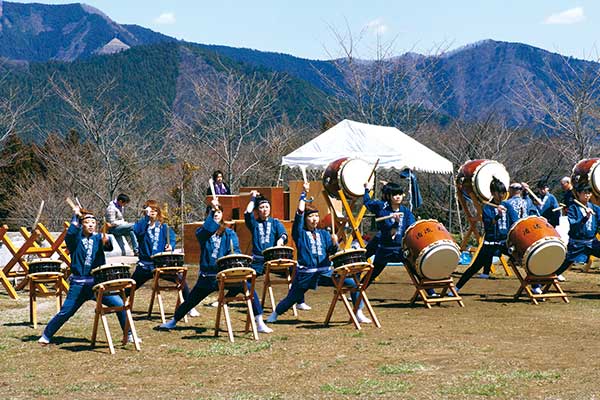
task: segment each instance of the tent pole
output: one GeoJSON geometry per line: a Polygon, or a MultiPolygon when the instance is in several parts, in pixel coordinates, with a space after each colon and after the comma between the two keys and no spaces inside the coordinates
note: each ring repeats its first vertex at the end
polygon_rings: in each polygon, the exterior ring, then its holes
{"type": "Polygon", "coordinates": [[[409,208],[411,212],[413,211],[412,184],[411,176],[412,172],[412,171],[409,167],[409,175],[408,179],[409,187],[408,194],[409,192],[409,204],[410,208],[409,208]]]}
{"type": "Polygon", "coordinates": [[[283,186],[283,179],[282,175],[284,166],[282,165],[281,165],[279,170],[279,174],[278,179],[276,184],[276,188],[277,187],[283,186]]]}
{"type": "Polygon", "coordinates": [[[453,192],[454,196],[455,204],[457,210],[457,214],[460,232],[461,238],[461,240],[464,239],[463,227],[462,224],[460,212],[460,208],[458,200],[456,182],[454,178],[454,171],[451,178],[452,180],[452,186],[454,190],[453,192]]]}
{"type": "Polygon", "coordinates": [[[453,175],[450,176],[451,180],[449,187],[449,204],[448,227],[449,231],[452,232],[452,219],[453,201],[452,192],[452,187],[453,175]]]}

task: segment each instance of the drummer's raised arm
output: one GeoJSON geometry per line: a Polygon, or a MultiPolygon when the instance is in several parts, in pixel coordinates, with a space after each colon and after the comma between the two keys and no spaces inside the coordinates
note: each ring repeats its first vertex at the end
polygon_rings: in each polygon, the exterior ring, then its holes
{"type": "Polygon", "coordinates": [[[306,199],[308,193],[310,188],[310,184],[307,182],[303,182],[303,187],[304,191],[301,193],[298,206],[298,211],[299,213],[303,213],[305,209],[306,205],[305,199],[306,199]]]}

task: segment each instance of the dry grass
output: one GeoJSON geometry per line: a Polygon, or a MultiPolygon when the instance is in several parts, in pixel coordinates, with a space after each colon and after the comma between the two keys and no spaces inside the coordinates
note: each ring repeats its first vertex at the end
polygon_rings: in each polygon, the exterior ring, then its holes
{"type": "MultiPolygon", "coordinates": [[[[407,304],[413,289],[401,268],[388,268],[369,292],[383,327],[366,326],[358,333],[348,322],[340,304],[336,310],[335,323],[326,328],[322,324],[332,293],[330,287],[307,293],[307,301],[313,308],[296,319],[290,314],[280,317],[273,335],[262,335],[258,343],[242,333],[244,316],[238,308],[233,311],[236,342],[230,345],[224,332],[219,338],[213,338],[215,308],[199,307],[201,315],[171,332],[159,332],[152,329],[159,323],[158,317],[148,320],[145,313],[150,294],[146,286],[136,294],[136,326],[143,340],[142,352],[136,353],[132,345],[117,346],[117,354],[111,357],[104,341],[95,350],[89,347],[94,304],[90,301],[57,334],[55,344],[43,348],[36,343],[44,324],[34,331],[28,323],[28,304],[25,292],[18,301],[9,299],[3,291],[0,295],[0,399],[89,399],[103,397],[167,399],[319,399],[323,398],[492,399],[591,399],[600,396],[597,380],[599,374],[600,274],[570,271],[563,286],[572,301],[568,305],[553,299],[535,307],[525,300],[515,301],[511,298],[518,286],[516,279],[502,276],[489,280],[471,280],[464,289],[466,308],[448,304],[428,310],[421,305],[407,304]]],[[[47,322],[54,311],[49,300],[45,300],[39,314],[41,322],[47,322]]],[[[118,333],[117,319],[111,318],[113,337],[118,333]]]]}

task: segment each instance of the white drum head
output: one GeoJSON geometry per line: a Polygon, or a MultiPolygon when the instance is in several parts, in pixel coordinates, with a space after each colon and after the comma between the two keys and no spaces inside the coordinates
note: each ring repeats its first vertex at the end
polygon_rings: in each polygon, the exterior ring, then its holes
{"type": "Polygon", "coordinates": [[[493,198],[490,189],[490,185],[493,177],[499,179],[505,186],[508,189],[510,182],[510,177],[504,166],[500,163],[490,160],[479,167],[475,173],[473,180],[473,184],[474,190],[482,196],[485,200],[489,201],[493,198]]]}
{"type": "Polygon", "coordinates": [[[556,272],[566,257],[566,250],[564,244],[557,240],[547,240],[532,250],[526,260],[523,260],[529,273],[536,276],[547,276],[556,272]]]}
{"type": "MultiPolygon", "coordinates": [[[[364,185],[372,171],[373,167],[374,166],[361,159],[348,159],[341,168],[339,179],[341,184],[347,193],[352,195],[355,197],[360,197],[364,195],[365,191],[364,185]]],[[[374,180],[374,176],[372,176],[369,182],[373,184],[374,180]]]]}
{"type": "Polygon", "coordinates": [[[595,194],[596,193],[600,193],[600,168],[598,168],[598,167],[600,163],[596,162],[592,167],[590,172],[589,175],[589,180],[595,194]]]}
{"type": "Polygon", "coordinates": [[[458,265],[460,254],[456,248],[456,247],[450,244],[439,244],[441,245],[432,246],[430,250],[425,252],[425,254],[417,260],[418,272],[427,279],[436,280],[448,278],[456,269],[458,265]]]}

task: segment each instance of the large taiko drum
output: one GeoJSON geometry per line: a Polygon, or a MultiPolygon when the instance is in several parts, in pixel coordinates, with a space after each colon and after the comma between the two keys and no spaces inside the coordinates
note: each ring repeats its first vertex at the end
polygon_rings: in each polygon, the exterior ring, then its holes
{"type": "Polygon", "coordinates": [[[359,263],[365,263],[367,262],[365,254],[366,253],[365,249],[359,248],[361,249],[350,249],[342,250],[329,257],[333,265],[334,269],[342,266],[347,265],[359,263]]]}
{"type": "Polygon", "coordinates": [[[252,257],[247,255],[241,254],[230,254],[217,259],[217,266],[219,272],[225,270],[225,269],[242,267],[251,268],[252,257]]]}
{"type": "Polygon", "coordinates": [[[417,274],[422,277],[427,279],[436,280],[448,278],[457,267],[460,256],[460,250],[450,234],[442,224],[436,220],[430,219],[426,220],[420,220],[411,225],[405,233],[403,240],[403,246],[404,254],[407,260],[414,268],[417,274]]]}
{"type": "Polygon", "coordinates": [[[265,263],[270,261],[281,260],[294,260],[293,254],[294,252],[292,247],[282,246],[274,246],[276,247],[271,247],[263,250],[262,255],[263,253],[264,261],[265,263]]]}
{"type": "Polygon", "coordinates": [[[490,185],[493,177],[499,179],[508,189],[510,181],[510,177],[505,167],[497,161],[482,159],[466,161],[459,169],[456,180],[457,188],[473,200],[481,203],[488,202],[492,199],[490,185]]]}
{"type": "Polygon", "coordinates": [[[108,264],[96,268],[91,271],[91,273],[94,278],[94,284],[97,285],[103,283],[107,283],[112,281],[131,278],[130,271],[130,266],[125,264],[108,264]]]}
{"type": "Polygon", "coordinates": [[[184,257],[185,257],[184,253],[178,252],[177,253],[173,252],[163,252],[155,254],[151,257],[155,268],[170,267],[179,267],[184,265],[184,257]]]}
{"type": "Polygon", "coordinates": [[[370,177],[369,183],[372,185],[374,181],[374,176],[370,176],[373,166],[360,159],[346,157],[334,161],[329,164],[323,175],[323,184],[325,189],[332,197],[339,198],[339,193],[340,189],[347,197],[360,197],[364,195],[365,190],[364,185],[370,177]]]}
{"type": "Polygon", "coordinates": [[[62,261],[58,260],[50,259],[39,259],[28,262],[28,274],[45,273],[49,272],[58,273],[62,272],[62,261]]]}
{"type": "Polygon", "coordinates": [[[571,179],[574,187],[580,184],[589,184],[591,187],[595,197],[600,197],[600,158],[581,159],[573,168],[571,179]]]}
{"type": "Polygon", "coordinates": [[[566,256],[566,247],[559,234],[556,230],[545,218],[536,216],[531,216],[522,219],[516,222],[509,231],[507,245],[513,258],[525,268],[531,275],[540,276],[546,276],[554,274],[563,262],[566,256]]]}

